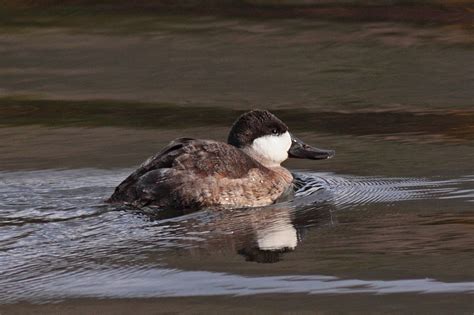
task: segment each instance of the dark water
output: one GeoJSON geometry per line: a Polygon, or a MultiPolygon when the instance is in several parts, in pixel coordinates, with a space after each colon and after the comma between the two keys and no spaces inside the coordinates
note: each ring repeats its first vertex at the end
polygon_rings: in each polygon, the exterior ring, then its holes
{"type": "Polygon", "coordinates": [[[453,26],[419,26],[383,23],[349,24],[292,20],[255,21],[234,19],[176,18],[149,18],[146,29],[136,28],[143,20],[124,22],[123,29],[79,29],[65,26],[17,29],[0,35],[0,146],[0,302],[31,313],[30,303],[65,303],[69,308],[84,300],[96,311],[119,305],[145,311],[152,299],[175,311],[185,310],[184,305],[200,311],[249,311],[242,302],[252,301],[261,312],[289,311],[312,312],[317,301],[319,311],[389,312],[406,311],[472,314],[474,286],[474,87],[472,45],[469,30],[453,26]],[[315,183],[316,189],[300,191],[292,201],[261,208],[200,212],[173,218],[155,212],[118,208],[102,203],[116,185],[140,163],[172,139],[180,136],[225,139],[229,124],[244,110],[255,107],[269,108],[283,119],[298,136],[310,144],[337,150],[336,158],[326,161],[289,161],[285,164],[305,183],[315,183]]]}

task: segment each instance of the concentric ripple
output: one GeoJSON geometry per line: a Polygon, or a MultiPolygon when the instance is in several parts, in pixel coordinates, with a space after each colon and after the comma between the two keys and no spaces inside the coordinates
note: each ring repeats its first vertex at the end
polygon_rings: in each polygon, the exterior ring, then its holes
{"type": "MultiPolygon", "coordinates": [[[[58,170],[7,172],[0,172],[0,256],[0,302],[19,300],[52,299],[80,296],[112,297],[185,296],[205,293],[190,291],[188,283],[205,287],[206,294],[256,294],[274,292],[338,293],[449,292],[470,292],[474,291],[472,282],[442,282],[434,280],[419,279],[414,282],[345,280],[334,277],[292,275],[287,277],[246,277],[222,273],[181,271],[168,261],[170,253],[182,250],[213,250],[219,252],[228,247],[251,260],[269,260],[268,255],[257,252],[255,246],[264,244],[268,248],[277,248],[282,237],[289,237],[280,253],[293,249],[301,240],[305,227],[334,225],[333,213],[361,205],[429,199],[470,202],[474,200],[474,175],[455,179],[422,179],[343,176],[326,173],[296,172],[297,193],[293,201],[256,209],[241,209],[221,212],[205,211],[174,218],[153,217],[146,213],[116,208],[102,202],[131,170],[76,169],[72,170],[58,170]],[[162,282],[169,285],[167,289],[163,289],[162,282]]],[[[271,256],[274,262],[279,256],[271,256]]]]}
{"type": "Polygon", "coordinates": [[[474,201],[474,176],[466,176],[456,179],[439,179],[435,180],[426,178],[393,178],[371,177],[344,176],[327,173],[295,172],[296,186],[296,197],[298,198],[310,196],[323,190],[330,191],[333,196],[333,200],[335,204],[341,206],[355,204],[361,204],[383,202],[392,202],[425,199],[463,199],[467,201],[474,201]]]}

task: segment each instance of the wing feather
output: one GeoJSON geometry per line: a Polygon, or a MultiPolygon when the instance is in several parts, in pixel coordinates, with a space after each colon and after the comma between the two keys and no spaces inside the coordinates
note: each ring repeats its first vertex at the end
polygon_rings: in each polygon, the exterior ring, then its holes
{"type": "Polygon", "coordinates": [[[178,156],[185,145],[195,140],[191,138],[178,138],[171,142],[159,152],[146,160],[131,174],[117,186],[113,194],[107,201],[111,202],[128,201],[136,198],[134,189],[133,189],[140,177],[153,170],[161,168],[170,168],[176,156],[178,156]]]}
{"type": "MultiPolygon", "coordinates": [[[[151,172],[158,174],[161,173],[152,172],[158,170],[172,169],[181,173],[186,173],[194,175],[198,177],[205,177],[212,176],[216,178],[241,178],[246,176],[250,170],[255,168],[266,169],[256,161],[237,148],[227,144],[210,140],[198,140],[190,138],[180,138],[173,141],[158,153],[148,159],[135,171],[124,180],[115,190],[112,196],[109,198],[108,202],[131,202],[141,198],[140,193],[136,188],[141,179],[151,172]]],[[[159,187],[153,187],[156,192],[159,187]]],[[[149,179],[147,184],[151,185],[149,179]]]]}

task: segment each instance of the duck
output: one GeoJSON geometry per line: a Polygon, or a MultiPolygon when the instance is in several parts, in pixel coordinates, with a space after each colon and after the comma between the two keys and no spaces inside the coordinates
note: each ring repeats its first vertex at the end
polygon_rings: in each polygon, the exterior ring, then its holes
{"type": "Polygon", "coordinates": [[[289,132],[287,125],[268,110],[255,109],[245,113],[236,119],[229,131],[227,143],[213,140],[186,138],[179,138],[172,141],[159,152],[148,159],[116,187],[112,195],[105,201],[114,204],[123,204],[139,208],[146,207],[154,207],[189,212],[207,208],[240,208],[266,206],[277,202],[293,192],[293,177],[290,171],[280,165],[289,158],[320,160],[332,158],[336,151],[319,149],[306,144],[289,132]]]}

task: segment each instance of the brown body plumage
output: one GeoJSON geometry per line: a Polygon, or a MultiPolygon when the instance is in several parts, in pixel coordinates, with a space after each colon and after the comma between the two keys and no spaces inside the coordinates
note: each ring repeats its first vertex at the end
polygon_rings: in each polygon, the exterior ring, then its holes
{"type": "Polygon", "coordinates": [[[293,178],[289,171],[280,166],[267,168],[241,150],[225,143],[209,140],[177,139],[172,142],[161,152],[149,159],[117,187],[109,202],[125,202],[139,207],[147,205],[181,209],[183,208],[192,209],[215,206],[234,207],[259,206],[271,204],[290,188],[293,178]]]}

